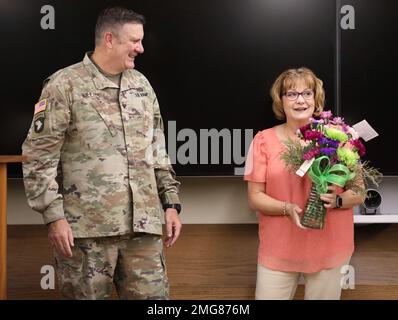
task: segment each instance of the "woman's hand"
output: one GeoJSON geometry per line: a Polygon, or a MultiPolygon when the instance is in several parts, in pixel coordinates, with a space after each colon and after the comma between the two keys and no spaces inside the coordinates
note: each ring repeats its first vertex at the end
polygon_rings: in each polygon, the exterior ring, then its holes
{"type": "Polygon", "coordinates": [[[331,185],[329,186],[328,187],[328,193],[320,195],[320,199],[324,202],[324,207],[327,208],[335,208],[336,206],[336,190],[337,190],[335,185],[331,185]]]}
{"type": "Polygon", "coordinates": [[[291,221],[298,227],[305,230],[308,229],[302,225],[300,221],[300,215],[299,215],[302,211],[302,209],[297,205],[292,203],[288,203],[286,209],[286,214],[291,221]]]}

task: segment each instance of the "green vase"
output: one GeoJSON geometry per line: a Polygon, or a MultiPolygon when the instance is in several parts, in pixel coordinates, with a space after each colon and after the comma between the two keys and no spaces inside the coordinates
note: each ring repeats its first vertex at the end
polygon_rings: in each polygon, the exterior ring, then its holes
{"type": "Polygon", "coordinates": [[[318,193],[314,184],[313,183],[311,190],[309,198],[306,206],[305,211],[301,219],[301,224],[306,227],[316,229],[323,229],[325,221],[326,214],[327,208],[324,207],[324,202],[320,199],[320,195],[318,193]]]}

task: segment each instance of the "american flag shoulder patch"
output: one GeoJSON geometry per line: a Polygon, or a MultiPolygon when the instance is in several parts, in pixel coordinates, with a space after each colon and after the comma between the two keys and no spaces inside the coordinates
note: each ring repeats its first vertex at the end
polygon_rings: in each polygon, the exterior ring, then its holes
{"type": "Polygon", "coordinates": [[[36,114],[42,111],[45,111],[47,106],[48,100],[49,99],[43,99],[41,100],[35,104],[34,113],[35,114],[36,114]]]}

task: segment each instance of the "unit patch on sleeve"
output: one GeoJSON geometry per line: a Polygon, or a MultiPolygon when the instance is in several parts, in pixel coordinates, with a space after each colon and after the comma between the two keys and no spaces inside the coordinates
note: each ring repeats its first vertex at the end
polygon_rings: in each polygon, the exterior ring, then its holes
{"type": "Polygon", "coordinates": [[[45,116],[43,115],[39,115],[41,116],[36,117],[34,121],[34,131],[37,133],[41,133],[43,131],[45,124],[45,116]]]}

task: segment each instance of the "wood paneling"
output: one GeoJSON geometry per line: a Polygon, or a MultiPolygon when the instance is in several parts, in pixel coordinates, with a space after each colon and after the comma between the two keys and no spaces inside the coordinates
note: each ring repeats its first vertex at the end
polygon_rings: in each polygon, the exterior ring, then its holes
{"type": "MultiPolygon", "coordinates": [[[[166,250],[168,273],[171,286],[171,299],[253,299],[255,286],[257,252],[257,226],[253,224],[248,225],[226,224],[222,225],[184,225],[181,237],[173,247],[166,250]]],[[[398,299],[398,225],[369,225],[356,228],[356,250],[351,263],[355,268],[356,276],[356,285],[355,290],[343,290],[342,299],[398,299]]],[[[55,299],[59,298],[57,290],[41,290],[40,285],[41,274],[40,270],[43,265],[53,265],[52,253],[47,241],[46,226],[9,226],[9,280],[8,295],[9,299],[55,299]]],[[[294,298],[302,299],[304,295],[304,288],[300,285],[294,298]]]]}
{"type": "Polygon", "coordinates": [[[7,203],[7,163],[11,163],[27,161],[25,156],[11,155],[0,155],[0,300],[3,300],[7,298],[7,257],[7,203]]]}
{"type": "Polygon", "coordinates": [[[6,299],[7,275],[7,227],[7,212],[6,214],[7,206],[7,163],[0,163],[0,300],[6,299]]]}

